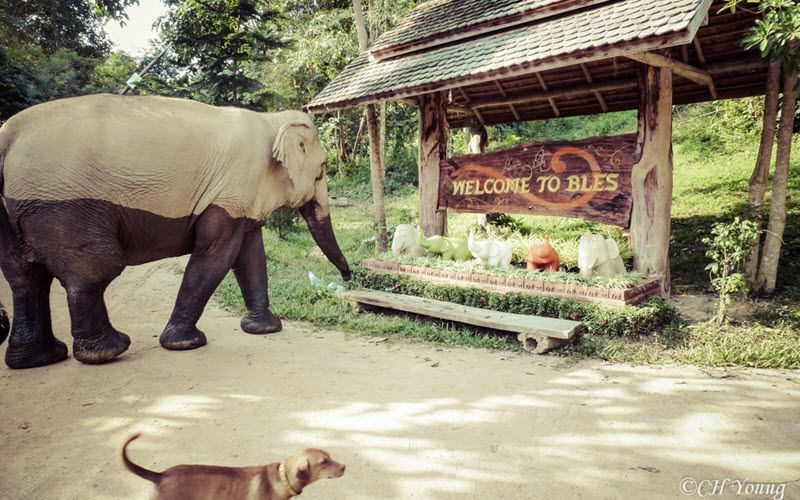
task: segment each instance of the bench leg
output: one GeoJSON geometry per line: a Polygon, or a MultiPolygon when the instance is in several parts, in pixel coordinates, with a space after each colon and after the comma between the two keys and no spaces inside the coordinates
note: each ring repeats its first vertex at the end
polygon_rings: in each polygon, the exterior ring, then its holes
{"type": "Polygon", "coordinates": [[[364,312],[368,311],[368,307],[354,300],[348,300],[347,303],[349,307],[353,312],[358,313],[364,312]]]}
{"type": "Polygon", "coordinates": [[[544,354],[568,344],[572,343],[572,339],[560,339],[539,335],[532,335],[524,333],[520,333],[517,339],[521,342],[523,349],[527,352],[539,354],[544,354]]]}

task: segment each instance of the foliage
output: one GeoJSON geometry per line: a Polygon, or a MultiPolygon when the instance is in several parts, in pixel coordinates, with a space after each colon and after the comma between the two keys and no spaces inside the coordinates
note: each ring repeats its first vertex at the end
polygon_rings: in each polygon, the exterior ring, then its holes
{"type": "Polygon", "coordinates": [[[560,318],[585,322],[588,332],[600,335],[630,337],[650,334],[659,330],[675,319],[675,312],[666,302],[658,298],[650,298],[638,306],[630,306],[622,308],[608,308],[595,305],[581,303],[573,300],[511,293],[503,294],[491,292],[475,287],[468,287],[434,284],[403,275],[390,273],[377,273],[360,268],[355,268],[351,286],[360,286],[371,289],[393,293],[412,295],[474,307],[512,313],[560,318]]]}
{"type": "Polygon", "coordinates": [[[297,230],[298,229],[299,215],[298,210],[287,208],[279,208],[270,215],[266,222],[266,227],[275,230],[278,234],[279,238],[285,240],[288,234],[297,230]]]}
{"type": "Polygon", "coordinates": [[[279,15],[266,0],[165,0],[171,8],[167,15],[159,20],[163,41],[171,48],[175,64],[187,68],[190,76],[190,86],[195,92],[195,98],[212,104],[241,106],[263,110],[273,95],[257,78],[257,67],[271,61],[275,50],[285,46],[286,42],[277,33],[274,22],[279,15]]]}
{"type": "Polygon", "coordinates": [[[74,0],[29,0],[25,1],[11,0],[0,0],[0,33],[4,42],[12,40],[17,43],[37,45],[49,55],[60,49],[68,49],[76,51],[80,56],[98,57],[108,53],[109,44],[103,29],[104,20],[110,18],[124,20],[124,8],[138,2],[138,0],[108,0],[96,1],[74,0]]]}
{"type": "MultiPolygon", "coordinates": [[[[743,43],[747,48],[757,47],[763,57],[775,60],[781,59],[790,71],[800,71],[800,4],[795,0],[746,0],[747,4],[756,4],[759,16],[754,25],[747,30],[743,43]]],[[[722,10],[735,11],[745,0],[727,0],[722,10]]]]}
{"type": "Polygon", "coordinates": [[[711,276],[711,285],[719,296],[719,302],[717,314],[715,320],[720,324],[726,321],[727,308],[735,295],[748,293],[748,284],[745,274],[738,272],[744,260],[750,252],[759,232],[758,226],[754,222],[736,217],[732,223],[718,223],[713,226],[709,237],[703,237],[702,242],[707,246],[706,257],[712,261],[706,268],[711,276]]]}
{"type": "Polygon", "coordinates": [[[0,46],[0,120],[4,120],[25,108],[44,101],[93,92],[98,87],[93,79],[95,67],[103,63],[109,49],[109,44],[101,26],[108,17],[124,21],[124,8],[137,0],[104,0],[100,2],[88,2],[81,0],[66,0],[58,2],[46,0],[15,1],[0,0],[0,38],[3,42],[0,46]]]}

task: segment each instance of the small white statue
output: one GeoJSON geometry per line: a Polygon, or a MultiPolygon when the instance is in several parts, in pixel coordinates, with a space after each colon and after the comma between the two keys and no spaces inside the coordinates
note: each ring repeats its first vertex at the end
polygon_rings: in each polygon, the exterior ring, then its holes
{"type": "Polygon", "coordinates": [[[397,225],[392,241],[392,254],[396,257],[407,255],[417,257],[423,257],[427,255],[426,251],[418,242],[419,229],[412,225],[406,224],[397,225]]]}
{"type": "Polygon", "coordinates": [[[589,279],[595,276],[613,277],[626,271],[620,252],[618,245],[614,239],[610,238],[607,239],[598,234],[587,234],[582,236],[579,243],[578,258],[578,262],[581,276],[585,279],[589,279]]]}
{"type": "Polygon", "coordinates": [[[468,247],[473,256],[484,264],[489,266],[493,266],[505,269],[509,269],[512,257],[512,246],[510,242],[505,242],[497,240],[476,240],[473,232],[470,232],[468,239],[468,247]]]}

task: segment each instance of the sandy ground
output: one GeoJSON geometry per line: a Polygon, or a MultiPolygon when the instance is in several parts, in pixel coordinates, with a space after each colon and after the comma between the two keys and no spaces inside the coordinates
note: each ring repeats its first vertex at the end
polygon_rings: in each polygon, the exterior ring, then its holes
{"type": "MultiPolygon", "coordinates": [[[[124,470],[118,458],[119,445],[134,430],[145,435],[130,448],[133,459],[157,471],[182,462],[247,465],[275,462],[308,446],[323,447],[349,466],[344,477],[311,485],[302,497],[323,499],[576,498],[679,498],[692,491],[694,478],[707,496],[712,485],[701,480],[727,480],[724,498],[744,498],[749,483],[785,482],[784,499],[800,497],[800,373],[769,371],[714,371],[685,367],[646,368],[592,362],[574,363],[554,358],[393,342],[318,330],[304,324],[288,324],[282,333],[264,337],[248,336],[238,329],[238,319],[210,305],[200,323],[210,345],[191,352],[167,352],[158,346],[157,337],[166,322],[179,284],[181,259],[128,269],[112,286],[106,296],[113,323],[132,337],[134,345],[116,363],[88,367],[71,359],[50,367],[22,371],[0,370],[0,497],[14,499],[148,498],[152,490],[150,484],[124,470]]],[[[57,336],[69,340],[64,290],[55,287],[52,298],[57,336]]],[[[10,305],[8,285],[0,280],[0,301],[10,305]]]]}

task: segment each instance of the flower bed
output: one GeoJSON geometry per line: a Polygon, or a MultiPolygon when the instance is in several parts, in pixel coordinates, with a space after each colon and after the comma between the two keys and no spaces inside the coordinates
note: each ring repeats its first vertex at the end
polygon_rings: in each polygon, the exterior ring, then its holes
{"type": "Polygon", "coordinates": [[[362,262],[363,267],[372,271],[398,274],[433,283],[480,288],[489,291],[499,293],[515,293],[562,298],[606,306],[619,307],[638,304],[647,298],[659,294],[659,283],[657,279],[649,279],[638,285],[627,288],[600,287],[570,283],[560,283],[556,281],[542,279],[540,280],[513,275],[505,276],[498,274],[453,270],[383,261],[376,259],[367,259],[362,262]]]}
{"type": "Polygon", "coordinates": [[[623,307],[605,307],[599,304],[583,303],[567,298],[519,293],[500,293],[487,290],[482,287],[437,283],[400,273],[370,270],[362,266],[353,267],[353,279],[347,286],[354,288],[360,287],[392,293],[417,296],[496,311],[566,319],[583,322],[589,334],[611,337],[637,337],[659,332],[676,319],[675,311],[662,297],[652,297],[635,306],[623,307]]]}

